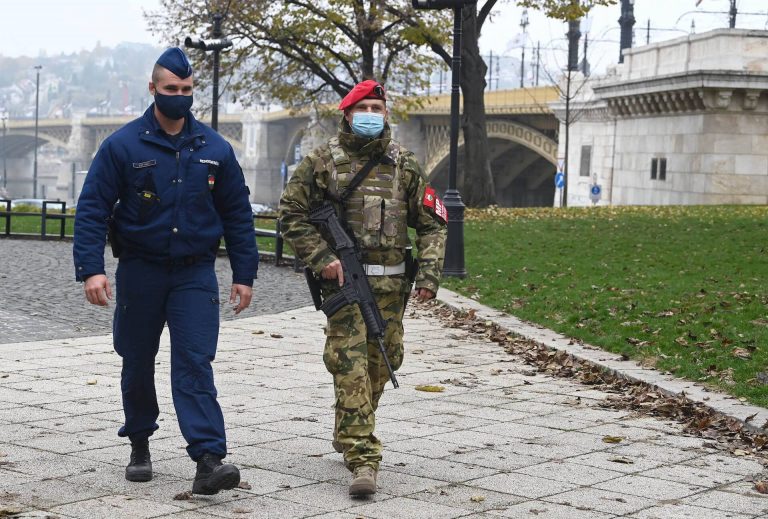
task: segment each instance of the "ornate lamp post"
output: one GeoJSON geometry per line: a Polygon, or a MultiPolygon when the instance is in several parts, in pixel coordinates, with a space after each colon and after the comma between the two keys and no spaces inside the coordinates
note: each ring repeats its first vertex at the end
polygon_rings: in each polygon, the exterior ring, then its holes
{"type": "Polygon", "coordinates": [[[454,12],[454,24],[452,66],[450,144],[448,189],[445,194],[445,204],[448,214],[448,233],[443,275],[453,277],[467,277],[464,262],[464,241],[463,230],[465,206],[456,186],[457,179],[459,115],[459,91],[461,56],[462,11],[464,6],[474,4],[477,0],[412,0],[412,4],[415,9],[437,9],[452,8],[454,12]]]}
{"type": "Polygon", "coordinates": [[[635,23],[634,10],[634,0],[621,0],[621,15],[618,21],[621,27],[620,46],[620,51],[619,64],[624,62],[623,50],[632,47],[632,29],[635,23]]]}

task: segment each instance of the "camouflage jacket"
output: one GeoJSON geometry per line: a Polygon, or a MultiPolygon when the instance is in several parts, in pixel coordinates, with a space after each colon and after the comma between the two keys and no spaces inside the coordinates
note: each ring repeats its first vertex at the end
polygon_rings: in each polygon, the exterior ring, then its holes
{"type": "MultiPolygon", "coordinates": [[[[351,176],[369,160],[386,153],[396,161],[396,172],[405,197],[403,208],[398,217],[406,221],[393,222],[398,226],[403,223],[416,230],[415,242],[419,269],[416,279],[416,288],[426,288],[437,293],[444,257],[446,233],[446,224],[424,201],[429,182],[413,154],[391,140],[388,125],[380,138],[372,140],[359,137],[352,133],[347,122],[343,118],[337,138],[315,150],[298,164],[281,197],[279,209],[283,235],[299,257],[318,275],[326,265],[337,259],[331,248],[320,232],[309,221],[309,211],[326,200],[334,200],[338,191],[336,167],[331,147],[338,142],[352,164],[351,176]]],[[[375,247],[361,247],[364,263],[392,265],[402,262],[409,239],[403,226],[403,241],[382,243],[375,247]]],[[[370,281],[375,291],[387,291],[388,287],[397,286],[383,277],[371,277],[370,281]]],[[[342,212],[336,202],[337,213],[353,221],[362,208],[348,207],[342,212]]],[[[355,227],[350,225],[359,244],[371,243],[360,235],[355,227]]],[[[363,185],[377,172],[380,166],[370,172],[363,185]]],[[[389,178],[385,175],[375,179],[374,184],[381,185],[380,178],[389,178]]]]}

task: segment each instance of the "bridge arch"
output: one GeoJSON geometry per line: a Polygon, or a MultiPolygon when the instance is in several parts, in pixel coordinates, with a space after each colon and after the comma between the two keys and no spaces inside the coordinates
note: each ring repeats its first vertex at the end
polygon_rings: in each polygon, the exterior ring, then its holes
{"type": "MultiPolygon", "coordinates": [[[[488,119],[486,123],[486,129],[489,139],[498,139],[513,142],[531,150],[543,158],[553,166],[557,166],[557,152],[558,146],[557,142],[538,130],[511,120],[495,119],[488,119]]],[[[428,128],[428,155],[427,164],[425,169],[427,174],[430,178],[435,174],[438,166],[449,157],[449,128],[445,126],[428,128]],[[430,137],[429,133],[437,134],[430,137]]],[[[463,147],[464,143],[463,134],[459,133],[459,148],[463,147]]]]}
{"type": "MultiPolygon", "coordinates": [[[[12,129],[7,132],[6,137],[9,141],[15,141],[17,145],[15,147],[20,150],[18,153],[24,155],[30,152],[34,149],[35,138],[34,131],[13,129],[12,129]]],[[[68,143],[65,141],[42,132],[38,132],[38,141],[44,141],[40,144],[49,143],[62,148],[67,148],[68,143]]]]}
{"type": "MultiPolygon", "coordinates": [[[[557,165],[557,142],[542,132],[515,121],[500,119],[491,119],[486,122],[489,148],[489,159],[493,176],[497,203],[501,206],[521,207],[526,206],[551,206],[554,200],[555,189],[552,181],[557,165]]],[[[449,129],[445,126],[438,128],[433,127],[427,129],[428,158],[425,170],[432,183],[439,192],[447,188],[447,175],[449,155],[449,129]]],[[[462,183],[462,170],[464,139],[460,134],[459,143],[459,190],[462,183]]]]}

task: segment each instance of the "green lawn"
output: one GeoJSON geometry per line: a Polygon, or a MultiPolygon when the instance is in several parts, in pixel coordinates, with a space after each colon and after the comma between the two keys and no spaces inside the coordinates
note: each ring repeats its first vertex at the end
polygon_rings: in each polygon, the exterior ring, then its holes
{"type": "MultiPolygon", "coordinates": [[[[11,232],[40,235],[41,226],[41,216],[37,215],[33,216],[25,216],[13,215],[11,218],[11,232]]],[[[257,244],[260,251],[271,252],[275,252],[275,239],[266,237],[257,237],[257,244]]],[[[60,228],[60,220],[49,219],[47,223],[47,234],[53,236],[58,236],[60,228]]],[[[255,226],[259,228],[273,230],[275,227],[275,220],[259,218],[255,220],[255,226]]],[[[72,236],[74,231],[74,219],[69,217],[66,221],[65,236],[72,236]]],[[[0,233],[5,233],[5,219],[0,217],[0,233]]],[[[292,254],[292,251],[286,243],[284,246],[284,254],[292,254]]],[[[25,212],[34,212],[34,208],[23,208],[25,212]]]]}
{"type": "Polygon", "coordinates": [[[706,207],[612,207],[556,209],[468,210],[465,231],[467,279],[446,279],[444,285],[488,305],[571,336],[689,379],[706,382],[754,403],[768,407],[768,206],[710,206],[706,207]]]}

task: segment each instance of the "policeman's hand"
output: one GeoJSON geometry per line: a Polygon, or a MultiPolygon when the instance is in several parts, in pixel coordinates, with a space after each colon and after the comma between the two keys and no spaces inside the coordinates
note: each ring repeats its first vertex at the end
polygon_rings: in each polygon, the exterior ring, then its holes
{"type": "Polygon", "coordinates": [[[236,315],[249,306],[252,298],[252,287],[246,285],[236,284],[232,284],[231,293],[229,303],[234,304],[239,300],[238,304],[233,309],[236,315]]]}
{"type": "Polygon", "coordinates": [[[422,302],[431,299],[435,298],[436,294],[430,290],[426,288],[418,288],[415,292],[417,299],[422,302]]]}
{"type": "Polygon", "coordinates": [[[321,275],[324,279],[338,279],[339,286],[343,286],[344,282],[344,275],[342,266],[341,261],[337,259],[332,262],[323,268],[321,275]]]}
{"type": "Polygon", "coordinates": [[[107,276],[103,274],[98,274],[88,277],[84,284],[84,289],[85,295],[89,303],[96,305],[104,306],[108,306],[108,299],[112,299],[112,291],[107,276]]]}

